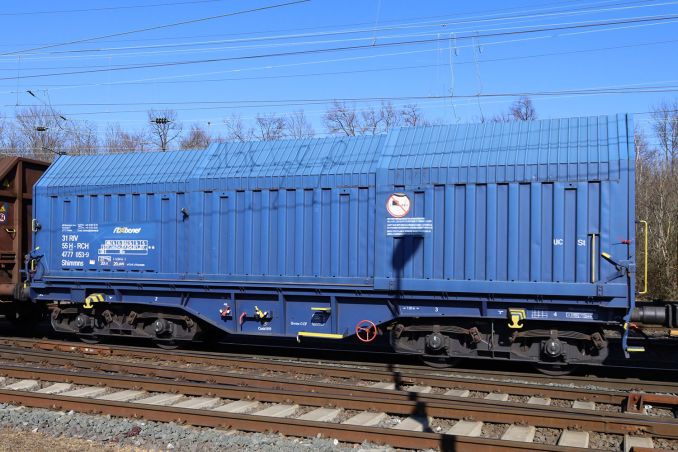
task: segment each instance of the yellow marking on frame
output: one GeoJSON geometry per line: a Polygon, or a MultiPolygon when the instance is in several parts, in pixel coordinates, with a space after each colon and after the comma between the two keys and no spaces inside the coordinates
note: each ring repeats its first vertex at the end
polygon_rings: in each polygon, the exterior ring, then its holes
{"type": "Polygon", "coordinates": [[[308,332],[298,332],[297,336],[300,337],[311,337],[329,339],[343,339],[344,336],[341,334],[322,333],[308,332]]]}
{"type": "Polygon", "coordinates": [[[331,308],[329,307],[312,307],[311,310],[314,311],[320,311],[327,312],[331,311],[331,308]]]}
{"type": "Polygon", "coordinates": [[[103,302],[104,300],[104,295],[99,293],[94,293],[96,294],[92,294],[85,298],[84,307],[84,308],[89,309],[93,308],[93,303],[103,302]]]}
{"type": "Polygon", "coordinates": [[[628,352],[645,352],[645,348],[642,346],[630,346],[626,348],[628,352]]]}
{"type": "Polygon", "coordinates": [[[526,318],[526,313],[525,309],[509,309],[509,316],[510,322],[508,325],[509,328],[515,329],[519,329],[523,327],[523,324],[520,322],[526,318]]]}

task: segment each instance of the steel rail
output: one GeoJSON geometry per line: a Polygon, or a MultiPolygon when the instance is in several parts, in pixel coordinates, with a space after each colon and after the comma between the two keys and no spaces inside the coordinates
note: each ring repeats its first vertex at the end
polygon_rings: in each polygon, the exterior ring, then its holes
{"type": "MultiPolygon", "coordinates": [[[[390,445],[394,447],[413,449],[429,448],[462,452],[503,451],[521,452],[534,450],[534,444],[521,442],[454,436],[439,433],[402,431],[391,429],[372,427],[367,427],[243,414],[235,414],[213,411],[135,404],[131,402],[113,402],[64,396],[45,395],[34,393],[0,390],[0,402],[40,408],[69,410],[123,417],[141,417],[151,421],[186,423],[196,426],[231,429],[252,432],[273,432],[291,436],[300,436],[311,437],[319,435],[347,442],[358,443],[365,441],[390,445]]],[[[540,444],[540,450],[559,452],[572,452],[574,448],[544,445],[540,444]]]]}
{"type": "Polygon", "coordinates": [[[517,419],[536,427],[557,428],[580,428],[590,431],[613,434],[648,433],[666,438],[678,439],[678,420],[607,412],[585,412],[568,408],[505,403],[482,400],[453,399],[440,396],[365,388],[345,388],[335,393],[314,391],[305,385],[296,385],[292,382],[278,381],[276,386],[267,388],[244,386],[248,379],[239,378],[240,386],[232,384],[227,385],[211,382],[172,381],[134,375],[113,375],[104,373],[60,370],[1,365],[0,374],[7,377],[25,379],[38,379],[51,382],[67,382],[85,385],[104,386],[121,389],[141,389],[154,392],[172,392],[192,396],[214,396],[237,399],[254,399],[267,402],[282,402],[321,407],[330,405],[337,408],[374,411],[406,416],[413,414],[451,419],[471,418],[484,422],[513,424],[517,419]]]}
{"type": "MultiPolygon", "coordinates": [[[[75,356],[65,353],[28,350],[19,350],[0,346],[0,358],[8,360],[41,363],[130,374],[152,376],[163,378],[210,382],[230,385],[249,386],[261,388],[276,388],[283,385],[303,391],[330,394],[346,394],[365,393],[375,397],[382,397],[395,391],[362,386],[311,381],[303,381],[258,375],[249,375],[243,379],[243,374],[218,372],[213,370],[181,368],[75,356]]],[[[627,400],[628,394],[603,390],[593,390],[541,385],[526,385],[518,383],[487,381],[475,381],[465,378],[419,377],[408,377],[394,371],[389,373],[383,372],[380,377],[393,383],[399,389],[407,385],[422,384],[445,388],[462,388],[476,391],[493,392],[502,391],[510,394],[527,396],[542,395],[557,399],[576,400],[582,399],[621,406],[627,400]]],[[[374,377],[373,371],[361,371],[353,369],[335,368],[325,368],[324,376],[351,378],[374,377]]],[[[270,365],[260,370],[285,372],[293,374],[304,373],[298,371],[296,364],[291,363],[284,366],[270,365]]],[[[418,396],[448,400],[455,397],[430,394],[418,396]]],[[[496,402],[480,399],[473,399],[473,404],[482,403],[491,404],[496,402]]]]}
{"type": "Polygon", "coordinates": [[[564,385],[579,384],[583,386],[598,386],[624,391],[628,391],[641,389],[646,392],[673,393],[678,392],[678,383],[667,381],[658,381],[635,379],[620,379],[583,376],[544,376],[527,373],[458,368],[441,371],[413,365],[370,363],[338,360],[319,364],[317,359],[281,358],[276,357],[254,358],[230,353],[176,350],[169,352],[164,352],[156,348],[146,348],[120,345],[110,346],[98,344],[89,345],[78,342],[68,342],[53,340],[35,340],[23,338],[0,338],[0,344],[43,350],[54,350],[106,356],[161,360],[191,364],[208,365],[253,369],[276,370],[282,366],[284,372],[291,366],[295,366],[295,372],[309,375],[328,376],[343,378],[360,378],[373,381],[382,381],[397,372],[404,381],[419,384],[430,384],[424,379],[431,378],[431,385],[440,385],[435,380],[439,381],[443,379],[463,383],[473,377],[478,384],[484,380],[496,385],[504,382],[491,379],[521,379],[533,385],[538,384],[551,385],[560,383],[564,385]]]}

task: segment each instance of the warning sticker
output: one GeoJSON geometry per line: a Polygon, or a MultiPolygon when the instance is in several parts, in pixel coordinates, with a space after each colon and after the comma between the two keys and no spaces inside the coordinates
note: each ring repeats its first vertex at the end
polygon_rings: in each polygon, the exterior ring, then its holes
{"type": "Polygon", "coordinates": [[[421,217],[415,217],[413,218],[387,218],[387,222],[386,235],[392,237],[398,237],[414,235],[424,235],[433,231],[433,220],[421,217]]]}
{"type": "Polygon", "coordinates": [[[396,218],[400,218],[405,216],[409,213],[411,205],[410,199],[406,194],[402,193],[394,193],[388,198],[386,206],[387,210],[392,217],[396,218]]]}

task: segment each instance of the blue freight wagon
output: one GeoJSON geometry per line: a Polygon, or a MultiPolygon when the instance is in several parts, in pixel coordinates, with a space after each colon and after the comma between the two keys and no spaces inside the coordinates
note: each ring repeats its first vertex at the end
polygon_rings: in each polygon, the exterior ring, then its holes
{"type": "Polygon", "coordinates": [[[440,360],[463,356],[509,358],[560,364],[604,361],[611,336],[625,340],[634,306],[635,276],[634,153],[631,117],[618,115],[525,122],[448,125],[398,129],[385,135],[217,144],[205,150],[59,157],[34,187],[34,249],[28,258],[30,297],[39,302],[59,302],[52,312],[53,328],[91,338],[118,335],[149,338],[166,344],[193,339],[208,327],[232,334],[371,341],[387,333],[396,350],[440,360]]]}

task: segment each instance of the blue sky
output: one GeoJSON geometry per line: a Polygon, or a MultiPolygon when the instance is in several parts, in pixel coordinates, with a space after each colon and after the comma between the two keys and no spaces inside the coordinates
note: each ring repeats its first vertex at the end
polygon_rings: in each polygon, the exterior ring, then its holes
{"type": "MultiPolygon", "coordinates": [[[[0,15],[3,30],[0,48],[0,100],[2,114],[12,117],[18,105],[49,103],[71,121],[88,120],[102,130],[112,121],[133,129],[145,126],[147,108],[174,108],[183,122],[208,125],[215,134],[223,132],[222,119],[235,113],[248,120],[259,113],[285,113],[302,108],[320,132],[320,119],[330,98],[376,99],[354,104],[359,109],[389,98],[396,105],[418,103],[427,118],[448,122],[466,122],[505,111],[515,97],[490,97],[494,94],[647,86],[668,90],[678,87],[678,1],[493,1],[317,0],[170,27],[65,45],[69,42],[281,4],[287,0],[256,1],[232,0],[117,0],[92,2],[58,1],[6,2],[0,15]],[[589,25],[625,21],[604,27],[589,25]],[[160,65],[132,70],[128,66],[160,65]],[[536,27],[550,30],[527,33],[536,27]],[[39,97],[33,98],[25,92],[29,89],[39,97]]],[[[539,116],[545,118],[647,111],[653,104],[678,97],[676,92],[638,92],[597,95],[532,96],[539,116]]],[[[642,125],[648,116],[637,115],[637,122],[642,125]]]]}

